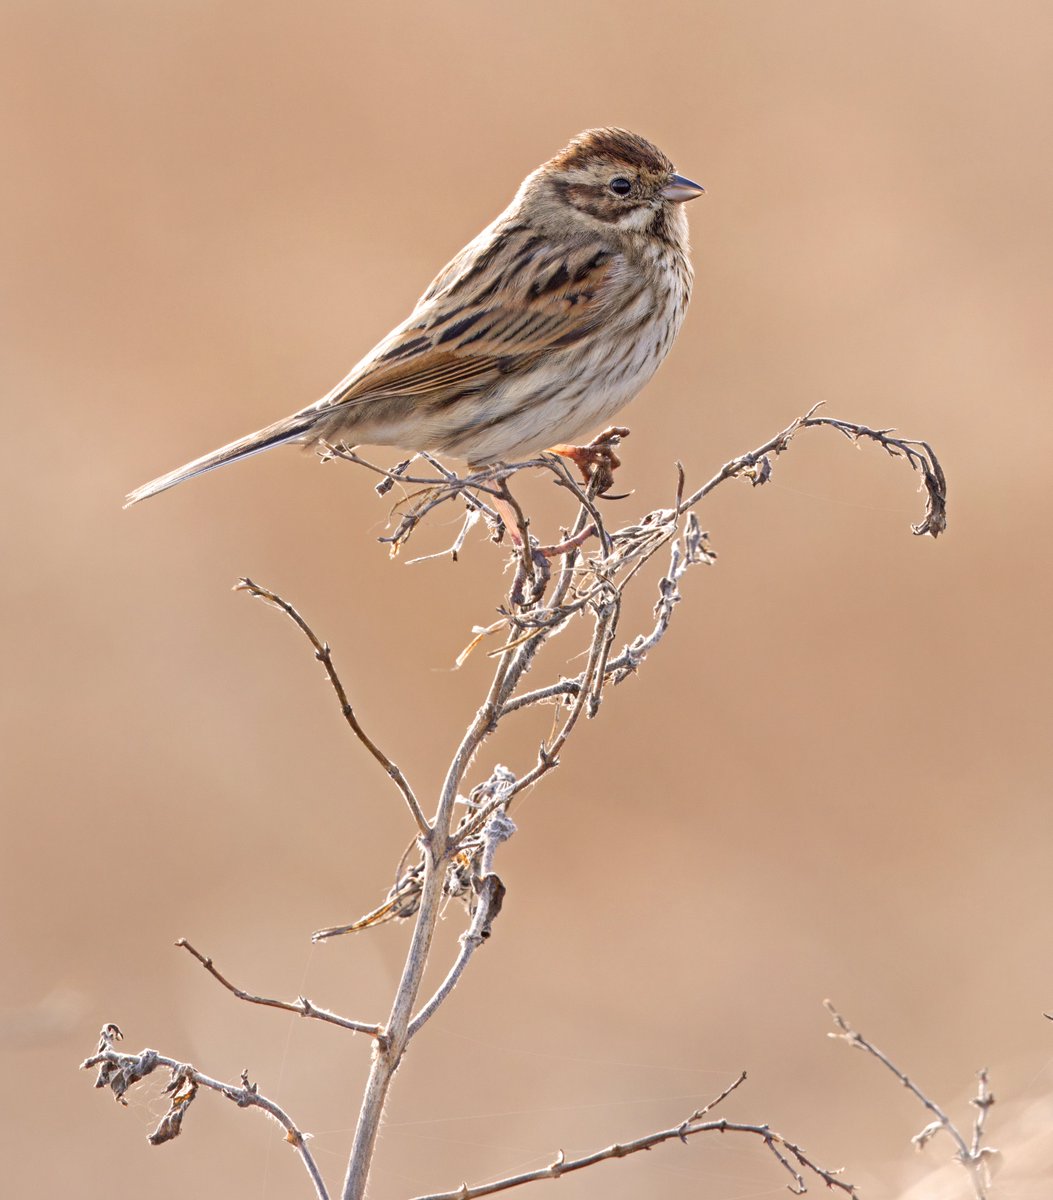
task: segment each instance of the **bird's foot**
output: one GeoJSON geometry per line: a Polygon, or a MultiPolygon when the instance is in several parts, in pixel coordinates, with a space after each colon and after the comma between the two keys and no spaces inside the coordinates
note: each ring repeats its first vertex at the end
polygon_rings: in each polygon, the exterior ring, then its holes
{"type": "Polygon", "coordinates": [[[567,459],[577,466],[587,487],[592,488],[595,495],[602,496],[608,493],[613,486],[615,470],[621,465],[621,460],[615,452],[620,443],[631,432],[627,427],[612,426],[589,443],[581,446],[561,444],[550,448],[550,452],[567,459]]]}

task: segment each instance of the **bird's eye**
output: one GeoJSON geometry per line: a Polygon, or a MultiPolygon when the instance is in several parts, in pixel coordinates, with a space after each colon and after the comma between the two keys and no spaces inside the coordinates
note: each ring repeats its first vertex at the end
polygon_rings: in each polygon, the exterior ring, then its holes
{"type": "Polygon", "coordinates": [[[631,183],[629,179],[620,176],[612,179],[609,184],[610,190],[615,194],[623,197],[629,194],[631,190],[631,183]]]}

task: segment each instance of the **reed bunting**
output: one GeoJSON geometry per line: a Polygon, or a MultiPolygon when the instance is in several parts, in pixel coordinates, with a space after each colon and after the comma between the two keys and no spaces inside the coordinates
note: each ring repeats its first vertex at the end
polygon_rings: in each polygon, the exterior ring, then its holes
{"type": "Polygon", "coordinates": [[[704,189],[675,172],[671,160],[645,139],[620,128],[587,129],[525,179],[509,207],[438,274],[407,319],[367,354],[335,388],[315,404],[137,488],[126,499],[130,505],[219,466],[286,442],[309,446],[365,443],[447,453],[477,467],[517,459],[547,447],[575,457],[573,441],[604,423],[646,384],[667,354],[683,322],[692,284],[686,216],[681,206],[704,189]]]}

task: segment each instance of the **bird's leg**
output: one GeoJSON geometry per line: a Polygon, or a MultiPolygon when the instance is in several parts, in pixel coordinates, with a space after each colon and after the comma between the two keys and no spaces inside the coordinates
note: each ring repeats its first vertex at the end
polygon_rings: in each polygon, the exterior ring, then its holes
{"type": "Polygon", "coordinates": [[[612,426],[589,443],[581,446],[561,444],[549,448],[549,452],[570,460],[579,468],[585,484],[593,486],[595,495],[601,496],[609,492],[614,482],[614,472],[622,463],[614,450],[631,431],[626,427],[612,426]]]}
{"type": "MultiPolygon", "coordinates": [[[[491,497],[491,503],[501,520],[511,539],[513,547],[517,552],[521,551],[524,544],[524,539],[530,537],[526,532],[526,522],[521,511],[511,497],[506,488],[506,495],[496,495],[491,497]]],[[[500,540],[496,533],[494,540],[500,540]]]]}
{"type": "Polygon", "coordinates": [[[532,539],[528,531],[528,521],[521,507],[510,491],[506,478],[500,477],[492,494],[492,503],[511,539],[517,565],[515,579],[510,593],[514,607],[528,606],[537,602],[543,594],[550,574],[550,568],[547,560],[536,551],[536,539],[532,539]]]}
{"type": "Polygon", "coordinates": [[[528,522],[521,508],[508,489],[507,480],[501,479],[497,495],[492,495],[492,504],[512,539],[516,562],[516,571],[510,594],[514,608],[531,607],[540,601],[550,580],[552,571],[551,560],[568,553],[596,534],[596,526],[591,522],[574,536],[564,533],[564,541],[554,546],[542,546],[528,533],[528,522]]]}
{"type": "Polygon", "coordinates": [[[530,556],[534,564],[547,574],[548,569],[546,560],[560,556],[571,550],[579,547],[590,538],[596,535],[596,525],[590,521],[577,535],[570,536],[564,531],[564,540],[556,544],[545,546],[537,544],[537,539],[530,539],[529,534],[525,534],[527,523],[510,493],[506,491],[506,496],[499,495],[492,498],[492,505],[499,515],[512,540],[514,550],[522,559],[524,552],[524,535],[535,544],[530,545],[530,556]]]}

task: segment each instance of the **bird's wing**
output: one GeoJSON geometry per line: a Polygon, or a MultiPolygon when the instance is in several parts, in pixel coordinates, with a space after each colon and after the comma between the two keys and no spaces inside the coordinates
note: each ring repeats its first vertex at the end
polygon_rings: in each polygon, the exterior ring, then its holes
{"type": "Polygon", "coordinates": [[[441,404],[469,391],[481,390],[498,377],[525,369],[546,354],[570,346],[598,329],[624,299],[624,257],[598,239],[586,239],[558,248],[523,226],[514,226],[497,235],[471,244],[443,270],[421,299],[413,314],[312,409],[327,416],[333,409],[398,396],[441,404]]]}
{"type": "Polygon", "coordinates": [[[315,404],[148,483],[127,496],[130,505],[190,478],[285,441],[309,442],[335,422],[339,430],[342,410],[361,409],[395,403],[394,423],[405,421],[407,405],[437,412],[461,398],[483,391],[498,379],[528,368],[543,356],[570,346],[591,334],[632,299],[642,285],[628,283],[625,258],[597,239],[583,239],[558,248],[523,224],[499,220],[464,249],[437,277],[406,322],[368,354],[335,389],[315,404]]]}

